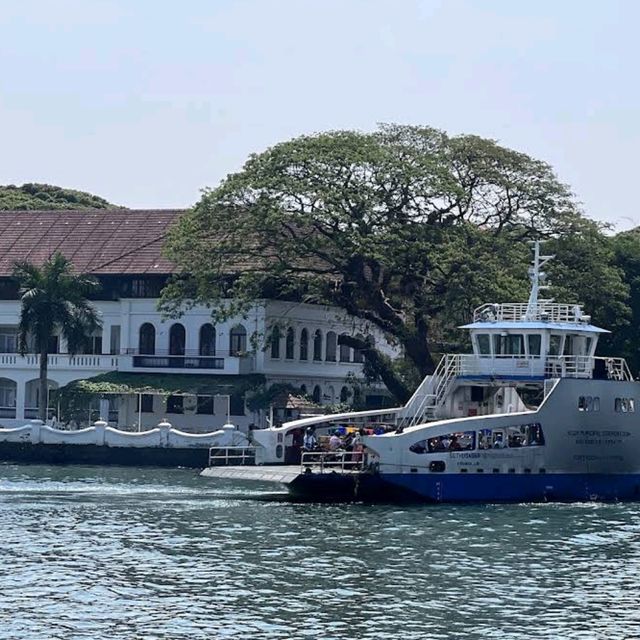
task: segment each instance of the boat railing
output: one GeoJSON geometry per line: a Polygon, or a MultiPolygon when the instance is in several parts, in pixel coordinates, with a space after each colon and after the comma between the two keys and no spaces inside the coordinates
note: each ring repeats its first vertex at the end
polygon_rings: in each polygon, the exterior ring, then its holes
{"type": "Polygon", "coordinates": [[[213,447],[209,449],[208,466],[250,465],[255,465],[256,447],[252,446],[238,446],[234,447],[213,447]]]}
{"type": "Polygon", "coordinates": [[[363,451],[338,451],[313,451],[303,452],[301,458],[301,473],[308,473],[312,472],[323,473],[351,473],[360,471],[365,467],[366,455],[363,451]]]}
{"type": "Polygon", "coordinates": [[[524,321],[538,321],[559,322],[586,323],[591,320],[590,316],[584,314],[581,305],[546,302],[540,302],[533,305],[526,303],[494,303],[485,304],[475,309],[473,317],[474,322],[513,321],[517,322],[524,321]]]}
{"type": "Polygon", "coordinates": [[[457,356],[456,374],[460,376],[488,376],[508,378],[512,376],[528,376],[540,378],[587,378],[600,377],[604,379],[632,381],[633,377],[624,358],[575,355],[552,356],[514,355],[488,355],[465,354],[457,356]]]}

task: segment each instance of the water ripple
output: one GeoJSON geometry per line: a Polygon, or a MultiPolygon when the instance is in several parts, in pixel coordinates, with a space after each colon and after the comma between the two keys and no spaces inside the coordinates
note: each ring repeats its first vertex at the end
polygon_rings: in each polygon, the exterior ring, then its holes
{"type": "Polygon", "coordinates": [[[285,638],[392,640],[475,638],[523,639],[562,638],[585,640],[640,637],[640,506],[633,504],[422,506],[317,505],[264,501],[274,490],[200,478],[192,471],[38,467],[0,465],[0,640],[131,640],[285,638]]]}

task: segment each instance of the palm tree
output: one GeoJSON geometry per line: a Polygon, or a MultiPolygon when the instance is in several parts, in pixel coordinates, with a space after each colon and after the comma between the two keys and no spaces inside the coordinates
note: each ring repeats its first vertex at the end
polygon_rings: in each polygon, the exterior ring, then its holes
{"type": "Polygon", "coordinates": [[[98,312],[89,302],[86,297],[100,286],[96,280],[85,274],[73,274],[73,264],[57,251],[40,268],[27,261],[19,261],[14,264],[13,277],[18,281],[21,301],[21,312],[18,330],[18,345],[20,354],[24,356],[28,349],[29,336],[33,336],[36,352],[40,354],[39,371],[39,418],[44,421],[47,419],[47,407],[48,389],[47,382],[50,341],[57,331],[67,340],[69,354],[75,355],[86,342],[87,338],[101,326],[98,312]]]}

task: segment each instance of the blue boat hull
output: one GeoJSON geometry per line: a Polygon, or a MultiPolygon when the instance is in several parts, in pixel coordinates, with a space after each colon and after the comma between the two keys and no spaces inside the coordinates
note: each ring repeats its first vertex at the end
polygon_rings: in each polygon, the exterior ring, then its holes
{"type": "Polygon", "coordinates": [[[430,502],[524,502],[547,501],[591,501],[640,500],[640,474],[573,474],[561,473],[535,474],[381,474],[381,479],[388,484],[412,494],[417,498],[430,502]]]}

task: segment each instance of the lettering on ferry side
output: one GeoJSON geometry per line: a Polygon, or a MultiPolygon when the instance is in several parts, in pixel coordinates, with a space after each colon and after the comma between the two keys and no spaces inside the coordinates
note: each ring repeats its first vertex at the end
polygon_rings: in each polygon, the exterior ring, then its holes
{"type": "Polygon", "coordinates": [[[629,431],[609,430],[571,430],[566,432],[568,436],[574,438],[574,443],[577,445],[600,446],[615,446],[623,443],[623,440],[631,435],[629,431]]]}

